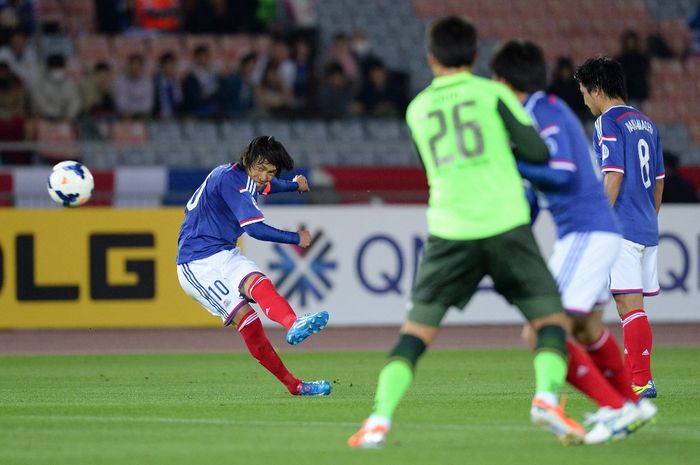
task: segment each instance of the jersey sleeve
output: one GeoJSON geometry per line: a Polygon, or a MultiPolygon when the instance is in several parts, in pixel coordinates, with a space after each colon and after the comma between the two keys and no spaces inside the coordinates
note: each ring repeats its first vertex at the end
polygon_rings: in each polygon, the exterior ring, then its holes
{"type": "Polygon", "coordinates": [[[293,192],[298,190],[299,186],[298,182],[275,178],[271,178],[273,179],[267,184],[261,193],[263,195],[265,195],[283,192],[293,192]]]}
{"type": "Polygon", "coordinates": [[[519,159],[532,163],[546,163],[549,159],[550,154],[545,144],[534,128],[532,120],[514,94],[504,86],[498,95],[497,110],[509,135],[511,141],[515,146],[514,156],[519,159]]]}
{"type": "Polygon", "coordinates": [[[573,154],[573,149],[570,138],[564,128],[558,123],[552,123],[542,128],[539,133],[541,138],[543,139],[549,151],[550,155],[549,167],[554,169],[575,172],[577,168],[575,162],[573,154]]]}
{"type": "Polygon", "coordinates": [[[661,179],[665,178],[665,168],[663,156],[663,151],[661,139],[658,133],[658,128],[657,130],[657,136],[656,167],[657,167],[656,172],[656,179],[661,179]]]}
{"type": "Polygon", "coordinates": [[[604,172],[617,172],[625,174],[625,155],[623,135],[616,124],[611,120],[607,118],[601,118],[599,127],[597,127],[598,131],[598,139],[596,142],[600,148],[601,170],[604,172]]]}
{"type": "Polygon", "coordinates": [[[265,217],[259,208],[252,194],[244,187],[238,188],[234,186],[228,186],[222,189],[222,195],[228,207],[231,211],[238,221],[241,227],[254,223],[264,221],[265,217]]]}

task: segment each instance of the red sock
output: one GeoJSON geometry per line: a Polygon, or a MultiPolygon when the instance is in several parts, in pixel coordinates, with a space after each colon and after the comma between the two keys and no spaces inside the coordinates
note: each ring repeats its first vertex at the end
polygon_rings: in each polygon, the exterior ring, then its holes
{"type": "Polygon", "coordinates": [[[283,325],[288,331],[297,318],[293,310],[287,301],[277,291],[269,278],[261,275],[254,279],[248,290],[248,294],[258,303],[265,314],[269,319],[283,325]]]}
{"type": "Polygon", "coordinates": [[[614,388],[623,396],[627,399],[636,402],[639,398],[634,392],[631,386],[632,382],[631,372],[623,361],[619,347],[614,337],[606,327],[595,342],[587,346],[586,349],[592,360],[614,388]]]}
{"type": "Polygon", "coordinates": [[[261,323],[255,311],[249,311],[238,324],[238,330],[242,336],[251,355],[264,367],[275,376],[278,380],[284,384],[291,394],[296,395],[301,381],[289,372],[275,351],[268,339],[261,323]]]}
{"type": "Polygon", "coordinates": [[[593,362],[587,353],[576,344],[567,339],[567,349],[569,353],[569,358],[567,375],[566,380],[573,386],[596,402],[599,407],[609,406],[616,409],[622,407],[625,400],[608,382],[593,362]]]}
{"type": "Polygon", "coordinates": [[[646,315],[643,309],[636,309],[623,316],[622,320],[624,345],[626,357],[632,373],[632,382],[636,385],[642,386],[652,379],[650,364],[651,364],[652,342],[652,331],[646,315]]]}

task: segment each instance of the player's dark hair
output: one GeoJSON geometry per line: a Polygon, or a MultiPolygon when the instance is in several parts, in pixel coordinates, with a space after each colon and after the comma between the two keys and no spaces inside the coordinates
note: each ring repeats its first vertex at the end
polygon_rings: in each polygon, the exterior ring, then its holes
{"type": "Polygon", "coordinates": [[[541,48],[533,42],[520,40],[512,40],[503,44],[494,54],[490,65],[494,75],[503,79],[517,91],[531,93],[545,88],[547,77],[546,62],[541,48]]]}
{"type": "Polygon", "coordinates": [[[282,144],[272,136],[258,136],[251,140],[240,156],[239,163],[245,171],[256,163],[267,162],[271,164],[277,168],[276,176],[279,176],[282,170],[291,171],[294,167],[294,161],[282,144]]]}
{"type": "Polygon", "coordinates": [[[625,77],[623,69],[619,62],[609,57],[601,56],[602,57],[591,58],[587,60],[578,68],[574,74],[574,78],[590,92],[599,89],[609,98],[619,98],[623,100],[627,100],[627,90],[625,77]]]}
{"type": "Polygon", "coordinates": [[[469,20],[456,16],[447,16],[435,20],[428,28],[426,34],[427,51],[432,54],[441,65],[445,67],[452,67],[471,66],[475,60],[477,48],[477,33],[475,28],[469,20]]]}

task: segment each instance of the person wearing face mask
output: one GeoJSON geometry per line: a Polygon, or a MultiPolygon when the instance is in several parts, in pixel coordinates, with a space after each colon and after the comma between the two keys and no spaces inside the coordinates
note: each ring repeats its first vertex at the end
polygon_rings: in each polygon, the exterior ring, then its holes
{"type": "Polygon", "coordinates": [[[372,45],[367,35],[364,30],[358,29],[353,32],[351,42],[351,49],[354,57],[359,66],[360,70],[361,82],[363,88],[369,80],[369,70],[372,64],[382,60],[372,51],[372,45]]]}
{"type": "Polygon", "coordinates": [[[81,110],[81,103],[79,91],[76,83],[68,79],[66,72],[64,55],[53,54],[48,56],[45,70],[30,86],[31,101],[34,113],[40,117],[53,120],[70,120],[75,118],[81,110]]]}

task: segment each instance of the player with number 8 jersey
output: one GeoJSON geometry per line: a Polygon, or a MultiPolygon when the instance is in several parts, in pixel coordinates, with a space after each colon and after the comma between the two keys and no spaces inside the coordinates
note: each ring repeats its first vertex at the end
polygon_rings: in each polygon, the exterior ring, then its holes
{"type": "Polygon", "coordinates": [[[643,297],[657,295],[660,290],[657,272],[657,255],[659,236],[657,215],[660,209],[665,177],[661,140],[658,129],[650,118],[637,109],[626,104],[627,94],[622,65],[607,56],[588,59],[575,73],[585,103],[597,118],[592,142],[604,177],[604,187],[609,200],[621,223],[624,240],[621,251],[610,272],[610,290],[615,300],[618,312],[622,320],[625,360],[632,370],[632,381],[635,392],[644,397],[656,397],[657,393],[651,371],[652,333],[643,305],[643,297]]]}

